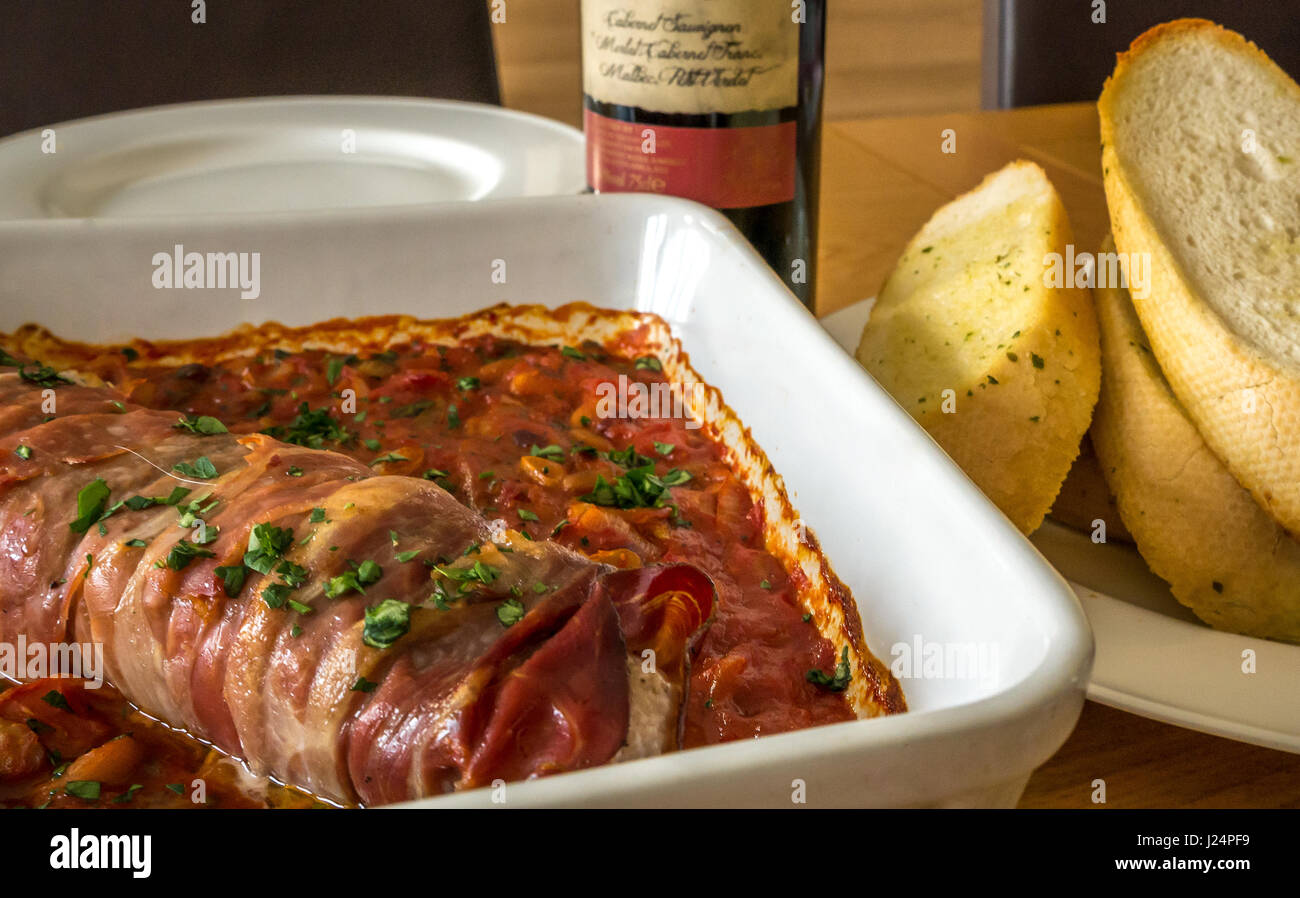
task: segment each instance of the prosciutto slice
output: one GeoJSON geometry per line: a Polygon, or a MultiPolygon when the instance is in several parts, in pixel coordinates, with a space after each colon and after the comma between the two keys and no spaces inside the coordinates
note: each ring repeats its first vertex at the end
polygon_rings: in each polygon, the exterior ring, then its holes
{"type": "Polygon", "coordinates": [[[711,618],[715,594],[706,575],[685,564],[618,572],[554,544],[500,533],[434,483],[413,477],[381,476],[342,454],[282,443],[262,435],[202,434],[179,423],[177,415],[127,404],[109,389],[27,377],[11,366],[0,368],[0,640],[102,643],[110,681],[142,709],[245,760],[251,768],[335,801],[379,804],[581,768],[679,747],[691,649],[711,618]]]}

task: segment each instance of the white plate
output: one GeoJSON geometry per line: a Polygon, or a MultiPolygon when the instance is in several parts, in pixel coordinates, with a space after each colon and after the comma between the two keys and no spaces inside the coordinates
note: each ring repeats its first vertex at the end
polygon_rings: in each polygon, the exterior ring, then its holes
{"type": "MultiPolygon", "coordinates": [[[[538,302],[553,306],[575,300],[657,312],[669,321],[704,379],[718,387],[784,477],[795,507],[820,540],[837,573],[854,591],[870,647],[887,661],[894,645],[983,646],[998,662],[988,677],[904,679],[911,712],[883,719],[856,721],[567,774],[509,787],[509,805],[789,806],[801,780],[810,805],[1014,805],[1032,770],[1055,752],[1077,722],[1093,650],[1086,620],[1067,584],[872,380],[832,341],[730,224],[712,210],[679,199],[624,194],[517,200],[240,221],[208,217],[176,221],[122,220],[89,229],[69,220],[0,225],[0,331],[35,320],[70,338],[104,340],[220,333],[245,320],[277,319],[291,324],[385,312],[433,317],[466,313],[497,302],[538,302]],[[154,290],[150,285],[151,258],[177,242],[194,251],[260,251],[261,298],[245,301],[233,290],[154,290]],[[495,259],[506,262],[506,282],[494,283],[495,259]]],[[[474,791],[424,803],[490,805],[490,794],[474,791]]]]}
{"type": "Polygon", "coordinates": [[[105,218],[203,213],[255,213],[398,205],[578,193],[585,189],[583,138],[580,131],[550,120],[487,105],[408,98],[362,97],[286,97],[192,103],[116,113],[52,126],[54,153],[42,128],[0,140],[0,219],[105,218]]]}
{"type": "MultiPolygon", "coordinates": [[[[1081,599],[1096,639],[1096,658],[1087,694],[1093,700],[1147,717],[1235,740],[1300,753],[1299,647],[1217,631],[1204,624],[1174,599],[1165,583],[1151,573],[1134,548],[1124,543],[1094,544],[1088,535],[1049,521],[1031,539],[1041,552],[1066,576],[1081,599]],[[1254,652],[1255,673],[1242,672],[1247,652],[1254,652]]],[[[856,348],[873,301],[869,300],[842,309],[820,323],[851,354],[856,348]]]]}

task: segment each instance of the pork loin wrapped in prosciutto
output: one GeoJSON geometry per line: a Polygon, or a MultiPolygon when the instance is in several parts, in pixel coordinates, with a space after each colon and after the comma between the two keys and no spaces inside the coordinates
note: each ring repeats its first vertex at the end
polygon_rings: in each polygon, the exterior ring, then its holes
{"type": "Polygon", "coordinates": [[[685,564],[618,572],[554,544],[498,531],[431,481],[382,475],[341,454],[224,432],[223,428],[123,403],[112,390],[69,383],[51,371],[0,369],[0,640],[102,642],[110,681],[141,708],[245,760],[253,768],[332,800],[378,804],[579,768],[678,747],[691,647],[711,617],[714,595],[707,576],[685,564]]]}

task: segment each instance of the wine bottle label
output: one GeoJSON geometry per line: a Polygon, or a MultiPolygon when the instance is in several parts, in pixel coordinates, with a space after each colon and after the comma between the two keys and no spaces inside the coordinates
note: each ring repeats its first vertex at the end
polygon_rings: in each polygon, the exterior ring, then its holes
{"type": "MultiPolygon", "coordinates": [[[[788,0],[582,0],[584,93],[598,105],[628,107],[650,113],[681,115],[729,115],[791,109],[798,104],[799,27],[788,0]]],[[[745,126],[683,127],[633,122],[607,117],[590,108],[585,111],[588,181],[596,191],[642,191],[684,196],[724,210],[788,202],[794,198],[797,134],[795,121],[745,126]]]]}
{"type": "Polygon", "coordinates": [[[797,104],[799,28],[789,0],[582,0],[584,93],[604,103],[634,107],[654,112],[687,114],[732,113],[793,107],[797,104]]]}
{"type": "Polygon", "coordinates": [[[795,197],[796,133],[794,121],[768,126],[711,129],[639,124],[610,119],[589,110],[585,111],[588,181],[595,190],[603,192],[653,192],[688,198],[719,209],[738,209],[792,201],[795,197]]]}

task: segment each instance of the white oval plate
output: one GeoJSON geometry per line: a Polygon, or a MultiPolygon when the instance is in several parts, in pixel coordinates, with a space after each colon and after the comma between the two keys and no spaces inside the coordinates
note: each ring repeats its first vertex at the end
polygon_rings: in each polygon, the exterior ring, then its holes
{"type": "Polygon", "coordinates": [[[226,213],[300,212],[368,206],[390,206],[513,197],[580,193],[586,188],[582,132],[557,122],[488,105],[409,98],[312,96],[198,102],[115,113],[28,131],[0,140],[0,219],[109,218],[226,213]]]}
{"type": "MultiPolygon", "coordinates": [[[[1087,694],[1092,700],[1150,718],[1260,746],[1300,753],[1300,647],[1223,632],[1208,627],[1174,599],[1166,584],[1151,572],[1133,547],[1117,543],[1094,544],[1088,535],[1049,521],[1030,538],[1042,554],[1064,575],[1079,597],[1094,633],[1097,651],[1087,694]],[[1252,651],[1254,673],[1242,670],[1252,651]]],[[[821,320],[821,324],[842,347],[853,354],[868,317],[873,299],[851,305],[821,320]]]]}

